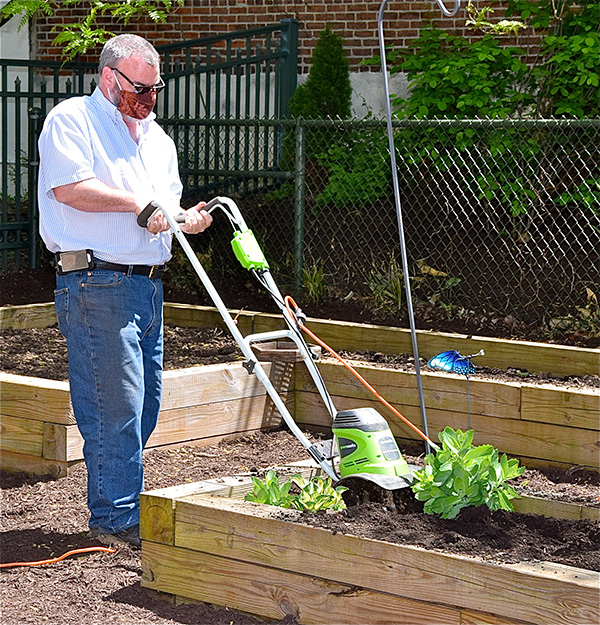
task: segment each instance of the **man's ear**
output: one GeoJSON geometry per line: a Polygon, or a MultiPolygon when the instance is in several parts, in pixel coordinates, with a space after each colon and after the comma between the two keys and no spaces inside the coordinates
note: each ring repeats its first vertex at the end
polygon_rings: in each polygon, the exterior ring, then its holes
{"type": "Polygon", "coordinates": [[[108,86],[112,86],[116,83],[113,70],[106,66],[102,69],[101,76],[102,81],[108,86]]]}

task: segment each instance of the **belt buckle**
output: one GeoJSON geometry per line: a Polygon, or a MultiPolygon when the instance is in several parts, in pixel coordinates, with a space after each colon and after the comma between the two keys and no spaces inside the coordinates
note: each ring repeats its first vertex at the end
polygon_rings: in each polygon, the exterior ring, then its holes
{"type": "Polygon", "coordinates": [[[152,279],[154,276],[155,270],[159,270],[159,266],[152,266],[148,275],[149,279],[152,279]]]}

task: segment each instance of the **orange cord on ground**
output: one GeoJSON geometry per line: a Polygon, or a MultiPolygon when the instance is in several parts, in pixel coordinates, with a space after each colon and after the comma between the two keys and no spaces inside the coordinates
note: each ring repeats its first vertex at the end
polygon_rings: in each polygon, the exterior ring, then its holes
{"type": "Polygon", "coordinates": [[[50,559],[31,562],[24,562],[4,563],[0,564],[0,568],[6,568],[22,566],[32,566],[56,563],[72,555],[94,552],[98,551],[102,552],[113,553],[117,550],[112,548],[102,547],[86,547],[88,548],[83,548],[72,550],[58,557],[50,559]]]}
{"type": "Polygon", "coordinates": [[[285,306],[292,317],[295,318],[300,328],[321,346],[325,349],[340,362],[382,403],[407,425],[426,441],[437,451],[440,447],[432,441],[416,426],[407,419],[386,400],[348,363],[336,352],[320,339],[301,322],[299,321],[294,313],[299,308],[291,296],[284,296],[285,306]]]}

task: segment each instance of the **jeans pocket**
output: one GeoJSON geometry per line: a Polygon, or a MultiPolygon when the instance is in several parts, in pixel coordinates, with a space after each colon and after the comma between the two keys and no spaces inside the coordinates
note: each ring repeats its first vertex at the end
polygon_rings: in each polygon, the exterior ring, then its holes
{"type": "Polygon", "coordinates": [[[86,273],[82,282],[82,288],[102,288],[119,286],[123,284],[125,279],[125,273],[102,270],[91,271],[86,273]]]}
{"type": "Polygon", "coordinates": [[[67,337],[68,321],[69,293],[68,287],[54,290],[55,311],[59,328],[63,336],[67,337]]]}

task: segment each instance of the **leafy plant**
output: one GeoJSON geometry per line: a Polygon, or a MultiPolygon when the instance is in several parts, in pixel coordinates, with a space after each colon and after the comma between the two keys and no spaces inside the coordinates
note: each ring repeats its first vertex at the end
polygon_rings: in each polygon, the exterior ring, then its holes
{"type": "Polygon", "coordinates": [[[385,263],[378,267],[372,268],[366,281],[366,285],[370,291],[369,302],[371,309],[394,313],[401,309],[405,301],[405,292],[404,271],[393,256],[389,263],[385,263]]]}
{"type": "Polygon", "coordinates": [[[343,39],[327,25],[320,34],[314,49],[311,61],[311,66],[307,80],[297,88],[289,103],[291,113],[293,117],[303,117],[307,119],[314,119],[328,117],[334,118],[339,117],[343,119],[349,117],[351,108],[351,97],[352,89],[350,84],[349,65],[343,46],[343,39]]]}
{"type": "MultiPolygon", "coordinates": [[[[557,116],[582,118],[598,116],[600,2],[509,0],[506,16],[522,18],[519,25],[503,20],[494,25],[488,19],[489,7],[479,12],[472,10],[469,21],[486,32],[482,37],[471,40],[428,25],[408,49],[387,49],[386,56],[392,73],[406,72],[411,86],[409,98],[393,97],[397,117],[404,119],[445,117],[455,119],[498,118],[535,118],[557,116]],[[522,24],[536,35],[524,39],[517,33],[515,46],[515,29],[520,32],[522,24]],[[508,41],[502,34],[511,34],[508,41]]],[[[561,164],[570,158],[575,164],[585,160],[585,155],[571,150],[563,133],[527,133],[517,126],[483,133],[474,128],[449,126],[441,134],[438,127],[422,129],[405,128],[396,133],[396,145],[402,165],[419,173],[429,170],[431,174],[451,172],[480,199],[486,200],[495,209],[505,209],[517,221],[532,208],[542,206],[545,211],[554,202],[561,204],[572,190],[590,210],[599,211],[598,197],[593,188],[583,183],[581,177],[567,175],[561,164]],[[466,165],[472,158],[482,163],[481,171],[474,176],[466,165]],[[519,167],[515,167],[514,154],[518,154],[519,167]]],[[[379,63],[375,57],[365,63],[379,63]]]]}
{"type": "Polygon", "coordinates": [[[322,260],[304,267],[302,271],[303,279],[302,278],[304,293],[307,300],[314,303],[320,303],[324,297],[326,292],[325,281],[325,273],[322,260]]]}
{"type": "MultiPolygon", "coordinates": [[[[346,118],[350,117],[352,88],[350,82],[349,65],[343,45],[343,39],[327,25],[320,34],[315,46],[311,60],[311,65],[307,80],[298,87],[289,102],[290,115],[295,118],[313,119],[334,118],[346,118]]],[[[341,141],[344,135],[342,130],[338,136],[325,136],[320,127],[311,127],[306,134],[306,154],[309,159],[325,151],[332,142],[341,141]]],[[[292,153],[293,133],[287,133],[283,152],[292,153]]]]}
{"type": "Polygon", "coordinates": [[[343,486],[333,487],[331,478],[319,476],[313,477],[310,481],[306,481],[302,476],[298,475],[292,478],[293,482],[301,489],[299,495],[295,496],[293,504],[294,508],[305,511],[316,512],[321,510],[330,509],[336,511],[342,510],[346,507],[341,494],[348,489],[343,486]]]}
{"type": "Polygon", "coordinates": [[[331,479],[317,476],[308,481],[299,474],[292,476],[291,479],[281,484],[274,470],[270,469],[266,473],[264,481],[252,476],[254,486],[252,491],[245,496],[245,500],[284,508],[315,512],[326,509],[341,510],[346,507],[341,495],[347,489],[343,486],[333,487],[331,479]],[[294,485],[300,489],[298,494],[291,491],[294,485]]]}
{"type": "Polygon", "coordinates": [[[293,482],[289,480],[281,484],[277,475],[274,470],[270,469],[267,472],[263,481],[256,477],[251,478],[254,485],[253,490],[245,496],[245,500],[258,503],[286,508],[292,508],[292,497],[290,493],[293,482]]]}
{"type": "Polygon", "coordinates": [[[0,11],[3,22],[17,15],[21,16],[19,29],[38,16],[53,17],[59,8],[79,5],[87,11],[79,22],[58,25],[53,27],[53,31],[58,33],[52,43],[63,46],[62,55],[65,60],[71,60],[93,48],[103,44],[115,34],[97,25],[98,18],[107,15],[126,25],[132,20],[146,16],[156,23],[165,23],[168,14],[172,9],[184,5],[183,0],[125,0],[117,1],[93,0],[37,0],[10,0],[0,11]]]}
{"type": "Polygon", "coordinates": [[[577,307],[577,314],[552,318],[549,323],[551,332],[568,332],[581,334],[593,338],[600,337],[600,305],[599,300],[595,292],[586,286],[586,297],[587,301],[585,306],[577,307]]]}
{"type": "Polygon", "coordinates": [[[472,446],[474,430],[464,432],[447,427],[438,435],[442,445],[442,449],[425,457],[425,467],[414,473],[415,480],[412,489],[417,499],[425,502],[424,511],[429,514],[438,514],[443,518],[454,519],[464,507],[486,504],[491,510],[503,509],[513,511],[511,500],[518,497],[516,490],[505,482],[521,475],[525,469],[518,466],[518,460],[510,459],[504,454],[500,457],[497,449],[490,445],[472,446]]]}
{"type": "Polygon", "coordinates": [[[466,21],[466,25],[471,28],[500,35],[509,35],[507,34],[519,35],[520,30],[526,26],[522,22],[517,20],[501,20],[494,23],[490,22],[487,18],[494,10],[490,7],[483,7],[478,9],[472,4],[471,0],[469,0],[466,9],[468,17],[466,21]]]}
{"type": "Polygon", "coordinates": [[[386,136],[380,131],[363,130],[354,133],[344,141],[329,146],[318,158],[319,165],[325,167],[329,174],[327,185],[316,199],[316,206],[333,205],[344,207],[350,204],[359,204],[372,203],[390,194],[391,177],[386,136]]]}

